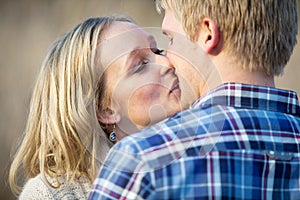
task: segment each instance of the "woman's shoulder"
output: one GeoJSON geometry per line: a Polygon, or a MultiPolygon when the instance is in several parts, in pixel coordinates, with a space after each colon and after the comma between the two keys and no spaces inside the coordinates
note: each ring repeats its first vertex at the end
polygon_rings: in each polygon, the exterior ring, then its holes
{"type": "Polygon", "coordinates": [[[23,188],[23,189],[19,197],[19,199],[51,199],[53,198],[51,193],[49,189],[47,188],[49,187],[43,180],[41,176],[41,175],[36,176],[36,177],[29,179],[23,188]]]}
{"type": "MultiPolygon", "coordinates": [[[[65,179],[64,178],[60,178],[59,180],[61,184],[60,187],[56,188],[51,187],[42,177],[42,175],[39,175],[35,177],[28,180],[28,181],[25,185],[20,195],[19,199],[74,199],[87,199],[89,191],[90,191],[91,184],[88,179],[89,178],[83,177],[76,181],[75,182],[67,183],[65,179]]],[[[55,185],[55,181],[52,179],[48,178],[48,180],[51,184],[55,185]]]]}

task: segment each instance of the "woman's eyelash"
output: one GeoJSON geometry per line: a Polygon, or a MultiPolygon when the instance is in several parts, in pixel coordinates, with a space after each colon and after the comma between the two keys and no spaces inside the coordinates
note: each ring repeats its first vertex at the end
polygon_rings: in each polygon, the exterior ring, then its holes
{"type": "Polygon", "coordinates": [[[165,51],[161,49],[156,49],[158,48],[154,49],[154,51],[153,52],[158,55],[165,55],[165,51]]]}

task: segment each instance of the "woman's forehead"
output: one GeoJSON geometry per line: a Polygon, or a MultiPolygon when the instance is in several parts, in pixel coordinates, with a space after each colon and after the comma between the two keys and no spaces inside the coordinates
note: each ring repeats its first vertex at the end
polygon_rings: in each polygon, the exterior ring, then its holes
{"type": "Polygon", "coordinates": [[[156,45],[156,43],[153,36],[144,31],[143,29],[136,25],[132,23],[126,22],[113,22],[103,35],[101,41],[99,45],[99,50],[101,62],[106,66],[110,65],[113,62],[117,59],[123,56],[129,55],[133,50],[140,49],[151,48],[156,45]]]}
{"type": "Polygon", "coordinates": [[[104,40],[111,40],[117,38],[122,38],[129,37],[132,35],[139,35],[142,37],[148,37],[149,34],[142,29],[142,28],[135,24],[130,22],[116,21],[115,21],[110,24],[110,25],[106,30],[104,33],[104,40]]]}

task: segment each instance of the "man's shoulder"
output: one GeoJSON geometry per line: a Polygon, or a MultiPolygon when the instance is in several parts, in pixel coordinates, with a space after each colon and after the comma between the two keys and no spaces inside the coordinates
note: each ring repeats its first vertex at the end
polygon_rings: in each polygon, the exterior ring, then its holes
{"type": "Polygon", "coordinates": [[[162,165],[161,161],[168,163],[184,155],[186,150],[196,144],[194,140],[196,135],[207,134],[206,127],[211,123],[216,120],[216,116],[212,117],[212,113],[224,113],[219,111],[224,108],[218,107],[199,107],[185,110],[178,113],[165,120],[144,129],[137,133],[135,133],[124,138],[113,146],[106,161],[106,165],[114,166],[118,163],[114,162],[122,160],[128,164],[123,166],[135,166],[135,163],[140,164],[144,162],[148,165],[156,166],[155,162],[161,166],[162,165]]]}
{"type": "Polygon", "coordinates": [[[136,133],[129,135],[117,143],[113,148],[120,148],[127,151],[134,152],[139,152],[142,150],[146,150],[155,146],[161,145],[171,140],[178,139],[178,133],[180,133],[187,129],[191,132],[193,132],[189,130],[194,127],[196,128],[200,120],[202,120],[201,113],[205,113],[204,109],[198,108],[190,108],[177,113],[174,115],[162,121],[143,129],[136,133]]]}
{"type": "Polygon", "coordinates": [[[227,115],[235,108],[229,108],[232,110],[228,110],[228,107],[220,105],[215,105],[203,104],[199,106],[194,108],[190,108],[177,113],[174,115],[158,123],[148,127],[136,133],[129,135],[114,145],[113,149],[122,149],[122,151],[133,153],[141,153],[141,151],[150,151],[154,148],[165,144],[171,142],[169,141],[185,140],[195,136],[195,134],[203,134],[207,133],[207,129],[213,124],[223,124],[228,119],[227,115]]]}

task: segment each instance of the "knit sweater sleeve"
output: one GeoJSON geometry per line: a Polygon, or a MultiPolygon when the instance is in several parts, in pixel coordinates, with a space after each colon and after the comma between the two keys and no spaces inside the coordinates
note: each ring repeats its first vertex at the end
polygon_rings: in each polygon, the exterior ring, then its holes
{"type": "MultiPolygon", "coordinates": [[[[28,181],[25,185],[19,197],[20,200],[40,200],[45,199],[49,200],[58,199],[71,200],[78,199],[83,200],[87,199],[91,186],[91,184],[88,178],[86,177],[82,177],[73,182],[68,183],[64,177],[60,177],[59,181],[60,183],[60,187],[56,188],[51,187],[50,185],[45,182],[40,173],[39,175],[34,178],[28,180],[28,181]]],[[[53,179],[49,178],[47,180],[52,184],[56,185],[56,183],[53,179]]]]}
{"type": "Polygon", "coordinates": [[[48,200],[54,199],[53,195],[46,184],[42,179],[40,175],[36,177],[28,180],[28,181],[25,185],[19,197],[20,200],[29,200],[27,199],[34,200],[39,200],[50,199],[48,200]]]}

